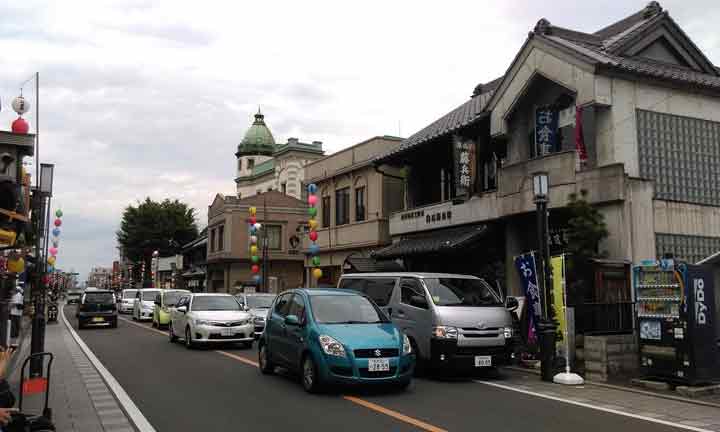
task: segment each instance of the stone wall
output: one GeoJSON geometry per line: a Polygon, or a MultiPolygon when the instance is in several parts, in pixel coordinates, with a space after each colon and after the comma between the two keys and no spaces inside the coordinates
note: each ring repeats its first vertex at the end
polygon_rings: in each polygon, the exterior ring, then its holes
{"type": "Polygon", "coordinates": [[[583,354],[585,374],[586,379],[594,381],[607,381],[609,375],[634,375],[638,369],[638,348],[635,335],[612,335],[608,336],[585,336],[583,354]]]}

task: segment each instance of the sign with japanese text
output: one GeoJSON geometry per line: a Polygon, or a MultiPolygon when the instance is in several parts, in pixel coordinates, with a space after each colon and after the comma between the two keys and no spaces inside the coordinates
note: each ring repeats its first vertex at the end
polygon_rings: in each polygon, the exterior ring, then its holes
{"type": "Polygon", "coordinates": [[[515,265],[518,271],[527,302],[528,314],[528,342],[532,344],[536,341],[535,326],[541,319],[542,310],[540,294],[538,283],[536,261],[533,253],[529,253],[515,257],[515,265]]]}
{"type": "Polygon", "coordinates": [[[457,136],[454,139],[455,185],[455,196],[467,195],[471,193],[475,180],[475,143],[471,140],[464,140],[457,136]]]}
{"type": "Polygon", "coordinates": [[[538,107],[535,112],[535,140],[537,156],[545,155],[557,150],[558,138],[558,124],[559,118],[558,111],[548,107],[538,107]]]}

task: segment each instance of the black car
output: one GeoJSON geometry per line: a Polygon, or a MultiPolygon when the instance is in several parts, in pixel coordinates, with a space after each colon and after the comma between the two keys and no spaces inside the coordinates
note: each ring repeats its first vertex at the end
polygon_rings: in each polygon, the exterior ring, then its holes
{"type": "Polygon", "coordinates": [[[82,297],[76,314],[78,321],[78,328],[82,329],[89,325],[108,325],[112,328],[117,328],[118,316],[117,305],[114,293],[108,290],[93,290],[85,293],[82,297]]]}

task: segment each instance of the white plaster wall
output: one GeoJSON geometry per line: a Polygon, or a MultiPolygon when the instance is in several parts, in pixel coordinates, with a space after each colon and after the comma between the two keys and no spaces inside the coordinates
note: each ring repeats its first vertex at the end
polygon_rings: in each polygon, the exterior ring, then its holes
{"type": "Polygon", "coordinates": [[[263,155],[249,155],[245,156],[242,156],[239,158],[242,162],[242,169],[238,170],[236,164],[236,177],[243,177],[251,175],[252,171],[248,169],[248,165],[247,164],[249,159],[254,159],[254,164],[257,165],[266,161],[273,158],[272,157],[263,155]]]}
{"type": "Polygon", "coordinates": [[[266,192],[271,186],[274,190],[278,188],[277,187],[276,181],[272,172],[272,171],[265,175],[250,182],[243,182],[242,184],[238,184],[237,191],[241,198],[245,198],[251,196],[257,195],[257,191],[259,188],[262,192],[266,192]]]}

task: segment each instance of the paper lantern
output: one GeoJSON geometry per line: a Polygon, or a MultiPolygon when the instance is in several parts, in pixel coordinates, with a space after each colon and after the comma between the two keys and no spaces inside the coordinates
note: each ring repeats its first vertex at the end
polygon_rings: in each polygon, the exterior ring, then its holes
{"type": "Polygon", "coordinates": [[[250,248],[250,255],[257,255],[258,249],[256,245],[252,245],[250,248]]]}
{"type": "Polygon", "coordinates": [[[311,218],[314,218],[317,214],[317,208],[315,207],[312,207],[308,208],[308,213],[311,218]]]}
{"type": "Polygon", "coordinates": [[[308,196],[308,204],[311,206],[315,206],[317,203],[317,196],[315,195],[312,195],[308,196]]]}
{"type": "Polygon", "coordinates": [[[60,218],[64,215],[63,214],[62,210],[58,209],[55,213],[56,217],[60,218]]]}
{"type": "Polygon", "coordinates": [[[323,273],[321,269],[319,268],[314,268],[312,271],[313,276],[315,279],[319,279],[322,277],[323,273]]]}
{"type": "Polygon", "coordinates": [[[257,244],[258,240],[257,236],[253,235],[251,235],[250,238],[250,243],[253,244],[257,244]]]}
{"type": "Polygon", "coordinates": [[[248,219],[249,224],[253,225],[257,223],[257,220],[255,216],[250,216],[248,219]]]}
{"type": "Polygon", "coordinates": [[[320,257],[318,256],[314,256],[312,259],[312,265],[316,267],[320,265],[320,257]]]}
{"type": "Polygon", "coordinates": [[[29,111],[31,106],[29,101],[27,101],[22,95],[13,99],[11,106],[15,112],[19,115],[21,115],[29,111]]]}
{"type": "Polygon", "coordinates": [[[309,248],[309,251],[311,255],[316,255],[319,253],[320,249],[318,245],[316,244],[311,244],[309,248]]]}
{"type": "Polygon", "coordinates": [[[260,269],[261,268],[257,265],[253,265],[251,268],[252,273],[259,273],[260,269]]]}
{"type": "Polygon", "coordinates": [[[19,117],[11,123],[11,130],[13,133],[20,134],[27,134],[29,131],[29,126],[28,122],[21,117],[19,117]]]}
{"type": "Polygon", "coordinates": [[[54,266],[53,265],[49,265],[47,268],[47,272],[50,273],[54,272],[55,270],[54,266]]]}
{"type": "Polygon", "coordinates": [[[257,264],[260,260],[258,256],[257,255],[253,255],[252,257],[251,255],[251,261],[253,264],[257,264]]]}
{"type": "Polygon", "coordinates": [[[260,275],[257,275],[253,276],[253,279],[255,283],[259,284],[261,281],[261,277],[260,275]]]}
{"type": "Polygon", "coordinates": [[[49,250],[50,254],[54,256],[57,255],[58,251],[56,247],[53,247],[49,248],[49,250]]]}
{"type": "Polygon", "coordinates": [[[250,234],[253,235],[255,235],[257,233],[257,229],[253,226],[251,226],[250,230],[250,234]]]}
{"type": "MultiPolygon", "coordinates": [[[[44,275],[46,276],[43,276],[42,281],[44,285],[48,285],[50,281],[50,279],[48,275],[44,275]]],[[[49,268],[48,271],[50,271],[49,268]]]]}
{"type": "Polygon", "coordinates": [[[55,264],[56,260],[56,257],[54,256],[50,256],[52,257],[48,257],[47,261],[51,266],[55,264]]]}
{"type": "Polygon", "coordinates": [[[55,219],[54,224],[56,227],[60,227],[62,224],[62,220],[58,218],[59,219],[55,219]]]}
{"type": "Polygon", "coordinates": [[[317,220],[313,219],[310,219],[308,222],[308,226],[310,230],[316,230],[318,226],[318,224],[317,220]]]}
{"type": "Polygon", "coordinates": [[[24,271],[25,267],[25,263],[23,258],[19,257],[15,259],[9,259],[7,262],[7,270],[12,273],[21,273],[24,271]]]}
{"type": "Polygon", "coordinates": [[[260,230],[262,227],[263,226],[259,223],[255,223],[253,226],[256,230],[260,230]]]}
{"type": "Polygon", "coordinates": [[[309,234],[309,238],[313,241],[317,241],[318,237],[318,235],[317,231],[311,231],[309,234]]]}
{"type": "Polygon", "coordinates": [[[249,209],[249,213],[251,216],[255,216],[257,211],[256,207],[250,207],[249,209]]]}
{"type": "Polygon", "coordinates": [[[317,191],[317,185],[313,183],[312,183],[307,186],[308,193],[313,194],[315,194],[317,191]]]}
{"type": "Polygon", "coordinates": [[[62,231],[58,228],[54,228],[52,232],[52,233],[55,237],[59,237],[59,236],[61,232],[62,231]]]}

